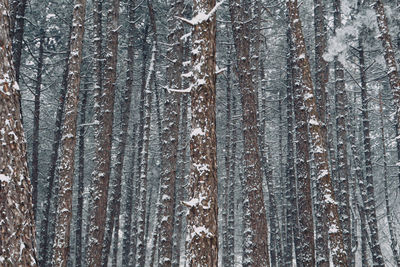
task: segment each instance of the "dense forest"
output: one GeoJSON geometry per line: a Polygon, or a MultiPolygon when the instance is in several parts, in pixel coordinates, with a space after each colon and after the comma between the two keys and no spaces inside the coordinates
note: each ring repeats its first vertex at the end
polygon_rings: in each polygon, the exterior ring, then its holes
{"type": "Polygon", "coordinates": [[[0,266],[67,266],[200,267],[363,266],[400,266],[399,238],[400,232],[400,90],[400,77],[397,64],[400,54],[400,0],[68,0],[0,0],[0,266]]]}

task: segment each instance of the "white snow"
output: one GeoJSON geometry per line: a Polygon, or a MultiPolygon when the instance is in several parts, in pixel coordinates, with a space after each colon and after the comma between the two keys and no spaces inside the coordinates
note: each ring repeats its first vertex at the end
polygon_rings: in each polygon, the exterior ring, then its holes
{"type": "Polygon", "coordinates": [[[10,177],[3,174],[0,174],[0,182],[4,182],[8,183],[12,180],[11,179],[10,177]]]}
{"type": "Polygon", "coordinates": [[[198,127],[199,128],[194,128],[191,133],[191,137],[201,135],[201,136],[205,136],[205,131],[202,130],[204,129],[202,129],[198,127]]]}

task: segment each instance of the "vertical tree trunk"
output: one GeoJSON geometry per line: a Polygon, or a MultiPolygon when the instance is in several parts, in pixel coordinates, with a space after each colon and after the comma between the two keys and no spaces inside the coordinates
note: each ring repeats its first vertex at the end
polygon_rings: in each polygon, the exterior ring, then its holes
{"type": "MultiPolygon", "coordinates": [[[[118,153],[114,170],[114,177],[107,215],[105,233],[103,242],[102,261],[102,266],[107,267],[108,258],[110,251],[113,230],[119,232],[120,198],[121,200],[121,186],[122,180],[126,145],[128,136],[128,127],[130,116],[133,87],[134,46],[134,1],[129,1],[128,12],[129,21],[127,57],[127,67],[125,89],[122,101],[121,129],[119,135],[117,149],[118,153]]],[[[119,234],[114,235],[116,239],[114,242],[118,244],[119,234]]]]}
{"type": "Polygon", "coordinates": [[[188,207],[187,222],[188,235],[186,245],[187,265],[191,267],[200,266],[216,267],[218,263],[218,234],[217,175],[216,130],[216,78],[215,74],[216,62],[216,19],[215,14],[209,13],[215,6],[215,0],[194,0],[193,5],[192,50],[192,63],[191,104],[192,110],[190,147],[191,163],[188,193],[189,200],[183,203],[188,207]]]}
{"type": "Polygon", "coordinates": [[[78,196],[77,211],[75,223],[75,267],[82,267],[82,243],[83,237],[82,233],[83,217],[84,184],[85,170],[85,129],[84,125],[86,122],[86,118],[87,98],[88,94],[87,89],[87,84],[85,84],[83,95],[81,103],[80,116],[80,121],[79,136],[78,145],[79,153],[78,160],[79,164],[78,169],[78,196]]]}
{"type": "Polygon", "coordinates": [[[386,148],[386,143],[384,125],[383,112],[382,93],[383,92],[379,91],[379,101],[380,123],[380,127],[382,147],[383,159],[383,169],[384,187],[385,201],[386,215],[390,237],[390,244],[394,259],[397,266],[400,266],[400,260],[398,251],[397,246],[397,242],[393,226],[393,219],[391,214],[389,198],[388,185],[388,172],[386,148]]]}
{"type": "Polygon", "coordinates": [[[27,4],[27,0],[20,0],[14,2],[16,7],[15,12],[15,23],[11,29],[12,33],[13,53],[13,60],[15,69],[16,81],[19,82],[20,72],[21,59],[23,47],[24,23],[25,25],[25,12],[27,4]]]}
{"type": "Polygon", "coordinates": [[[0,100],[0,139],[3,143],[0,147],[0,230],[1,234],[0,241],[0,266],[37,266],[36,254],[35,226],[32,202],[32,192],[27,165],[26,144],[22,125],[20,103],[20,97],[19,90],[12,61],[12,48],[9,25],[10,25],[8,0],[0,0],[0,100]]]}
{"type": "Polygon", "coordinates": [[[32,153],[32,174],[31,181],[33,189],[32,199],[34,210],[35,218],[37,213],[37,197],[38,193],[37,188],[38,184],[39,162],[39,132],[40,126],[39,128],[40,118],[40,99],[42,83],[43,61],[45,34],[45,32],[42,28],[40,31],[39,52],[36,79],[35,93],[34,108],[34,119],[33,124],[34,126],[32,140],[33,138],[32,153]]]}
{"type": "Polygon", "coordinates": [[[137,235],[137,257],[136,266],[140,267],[145,265],[146,253],[146,246],[147,246],[145,237],[146,221],[146,213],[149,212],[146,208],[148,176],[148,162],[150,138],[151,115],[152,99],[152,86],[155,79],[155,67],[157,55],[157,39],[156,24],[154,15],[154,11],[150,2],[148,2],[150,22],[152,29],[152,50],[148,74],[146,79],[145,88],[144,118],[143,147],[141,152],[142,156],[141,160],[140,183],[140,196],[138,204],[137,235]]]}
{"type": "Polygon", "coordinates": [[[373,177],[372,170],[372,155],[371,150],[368,109],[368,102],[367,89],[366,74],[364,54],[363,41],[363,31],[359,37],[359,63],[361,82],[362,113],[363,121],[364,149],[365,167],[366,175],[365,180],[366,184],[364,189],[364,180],[360,185],[361,194],[364,195],[364,205],[367,217],[367,224],[368,222],[371,238],[371,248],[374,266],[384,266],[384,261],[380,246],[378,228],[376,214],[376,209],[373,177]]]}
{"type": "MultiPolygon", "coordinates": [[[[343,235],[343,240],[345,249],[348,256],[348,265],[350,265],[352,252],[351,239],[350,206],[349,191],[349,171],[347,159],[347,133],[346,129],[347,109],[347,95],[345,89],[344,67],[336,55],[334,60],[335,74],[335,93],[336,115],[337,141],[337,172],[338,190],[339,194],[337,197],[339,205],[339,211],[343,235]]],[[[334,9],[334,31],[341,27],[342,27],[341,10],[341,0],[335,0],[333,5],[334,9]]]]}
{"type": "MultiPolygon", "coordinates": [[[[174,228],[173,223],[175,215],[174,209],[175,183],[177,167],[177,159],[179,130],[180,106],[180,95],[176,92],[166,92],[164,104],[164,108],[161,151],[162,151],[161,166],[160,205],[160,210],[159,215],[160,217],[159,246],[158,254],[160,267],[171,267],[173,242],[172,237],[174,228]]],[[[183,48],[181,38],[183,34],[183,25],[175,18],[182,16],[184,5],[182,0],[176,0],[170,7],[168,19],[168,28],[170,33],[168,36],[168,41],[170,48],[167,52],[167,57],[170,61],[167,71],[167,76],[168,88],[181,90],[182,84],[181,74],[182,72],[183,48]]]]}
{"type": "MultiPolygon", "coordinates": [[[[326,113],[327,113],[326,106],[327,99],[326,86],[329,79],[329,67],[326,61],[324,60],[323,55],[326,51],[327,43],[327,32],[325,18],[325,5],[323,0],[314,0],[314,17],[315,39],[315,65],[316,72],[315,81],[315,92],[317,107],[321,122],[321,130],[322,138],[328,141],[326,113]]],[[[316,219],[315,223],[316,231],[316,266],[325,267],[329,266],[329,252],[328,241],[327,216],[324,212],[322,203],[323,199],[323,193],[317,188],[321,188],[320,179],[316,179],[317,194],[317,198],[315,202],[315,215],[316,219]]]]}
{"type": "Polygon", "coordinates": [[[80,67],[82,59],[82,47],[84,31],[84,25],[86,4],[86,0],[76,0],[74,4],[73,15],[70,51],[68,81],[67,80],[68,87],[66,107],[66,112],[63,126],[62,143],[62,154],[59,177],[60,187],[57,214],[56,233],[54,243],[52,264],[58,266],[66,266],[69,254],[70,229],[72,214],[72,191],[74,168],[74,156],[76,140],[76,127],[77,115],[78,97],[80,85],[80,67]]]}
{"type": "Polygon", "coordinates": [[[107,46],[105,58],[104,89],[100,98],[101,119],[97,123],[97,132],[95,169],[92,176],[92,183],[91,187],[93,192],[91,203],[88,239],[88,249],[86,257],[88,266],[100,266],[105,228],[107,208],[108,189],[111,170],[111,157],[114,109],[114,102],[117,65],[118,33],[119,8],[119,0],[112,0],[107,15],[108,26],[107,29],[107,46]]]}
{"type": "MultiPolygon", "coordinates": [[[[56,173],[57,163],[62,134],[62,126],[65,104],[65,100],[68,84],[67,84],[69,69],[68,61],[70,54],[70,37],[67,44],[68,50],[65,60],[65,68],[64,68],[62,84],[59,95],[60,95],[57,109],[54,134],[52,145],[52,151],[50,159],[50,165],[47,177],[46,189],[45,191],[46,197],[42,208],[43,212],[42,219],[40,226],[39,259],[39,266],[45,266],[50,265],[52,246],[51,248],[50,243],[55,238],[50,235],[54,232],[55,223],[52,217],[56,217],[55,214],[51,212],[51,203],[54,198],[53,192],[55,183],[54,179],[56,173]]],[[[72,28],[71,26],[69,36],[72,34],[72,28]]]]}
{"type": "Polygon", "coordinates": [[[180,127],[180,138],[179,136],[180,146],[181,146],[179,151],[180,159],[177,170],[178,170],[177,175],[175,186],[175,192],[176,196],[174,197],[175,203],[175,213],[174,222],[175,228],[174,232],[173,257],[172,266],[179,267],[181,256],[181,248],[183,217],[184,213],[183,206],[181,203],[184,199],[185,192],[186,178],[186,163],[187,159],[186,155],[187,147],[187,142],[188,128],[187,124],[188,116],[189,94],[184,94],[181,100],[182,104],[181,118],[180,127]]]}
{"type": "Polygon", "coordinates": [[[249,1],[230,0],[229,5],[231,17],[234,40],[236,50],[239,80],[239,86],[241,90],[241,99],[243,111],[244,160],[245,172],[244,184],[245,182],[244,219],[245,226],[244,239],[244,248],[243,266],[269,266],[268,245],[268,234],[263,192],[262,185],[262,178],[258,140],[257,115],[257,98],[254,83],[250,51],[251,45],[250,35],[251,27],[251,16],[250,11],[246,10],[243,6],[249,6],[249,1]]]}
{"type": "MultiPolygon", "coordinates": [[[[296,119],[299,130],[298,151],[303,150],[303,158],[298,157],[298,162],[304,161],[302,165],[297,171],[309,168],[307,159],[308,155],[307,124],[308,124],[317,171],[317,177],[320,181],[321,190],[324,197],[323,205],[324,211],[328,216],[327,220],[330,246],[333,262],[335,266],[347,266],[347,260],[346,253],[344,249],[343,239],[339,220],[338,207],[335,199],[329,170],[327,148],[327,143],[324,139],[321,132],[321,122],[316,107],[316,102],[313,93],[313,87],[310,70],[301,23],[298,11],[297,0],[289,0],[286,2],[289,13],[290,24],[293,31],[292,34],[293,42],[296,49],[295,59],[301,72],[301,84],[295,85],[296,95],[295,100],[295,104],[299,120],[296,119]]],[[[302,176],[306,179],[298,183],[307,197],[304,203],[300,201],[298,206],[309,205],[311,209],[304,212],[299,212],[300,216],[300,228],[303,232],[306,229],[305,235],[308,239],[310,253],[302,259],[314,266],[313,230],[312,223],[311,198],[309,195],[310,186],[309,179],[309,170],[302,176]]]]}

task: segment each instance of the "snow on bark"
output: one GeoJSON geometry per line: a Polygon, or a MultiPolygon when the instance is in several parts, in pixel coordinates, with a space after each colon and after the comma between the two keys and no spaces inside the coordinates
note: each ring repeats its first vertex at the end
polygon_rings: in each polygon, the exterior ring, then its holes
{"type": "MultiPolygon", "coordinates": [[[[187,223],[187,234],[186,245],[187,265],[193,267],[207,266],[216,267],[218,263],[218,232],[217,221],[218,217],[217,196],[216,145],[216,108],[215,104],[216,90],[215,84],[216,80],[215,72],[216,68],[216,19],[214,13],[209,19],[200,21],[192,27],[192,70],[193,74],[191,84],[192,129],[200,129],[204,135],[191,135],[190,142],[191,168],[188,189],[188,200],[184,203],[193,204],[188,206],[187,223]]],[[[208,14],[215,6],[215,0],[208,1],[202,0],[194,0],[193,5],[194,18],[200,14],[208,14]]]]}
{"type": "Polygon", "coordinates": [[[19,88],[15,76],[15,72],[12,60],[12,47],[9,32],[9,8],[7,0],[1,0],[0,3],[0,138],[1,142],[0,151],[0,231],[1,235],[0,240],[0,266],[37,266],[36,251],[35,226],[32,202],[32,187],[29,179],[29,175],[27,166],[26,143],[22,125],[19,88]]]}
{"type": "Polygon", "coordinates": [[[62,154],[59,173],[59,185],[60,185],[57,215],[56,226],[56,233],[53,248],[54,251],[52,260],[52,264],[58,266],[66,266],[69,254],[69,250],[70,230],[72,214],[72,191],[74,168],[74,159],[76,139],[76,128],[77,114],[78,98],[80,86],[80,70],[82,58],[82,46],[84,31],[84,27],[86,0],[77,0],[74,2],[71,41],[70,48],[71,53],[69,59],[69,70],[67,83],[68,87],[65,108],[66,113],[63,125],[62,146],[61,144],[62,154]]]}

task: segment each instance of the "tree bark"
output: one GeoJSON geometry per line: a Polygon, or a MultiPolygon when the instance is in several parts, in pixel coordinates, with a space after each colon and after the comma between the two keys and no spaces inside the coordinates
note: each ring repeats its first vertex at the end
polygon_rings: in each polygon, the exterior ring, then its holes
{"type": "Polygon", "coordinates": [[[30,183],[27,165],[26,144],[22,125],[20,103],[20,94],[12,61],[12,47],[9,28],[10,24],[8,0],[0,0],[0,130],[0,139],[3,143],[0,147],[0,230],[1,234],[0,241],[0,265],[8,267],[15,266],[37,266],[36,253],[35,226],[34,216],[32,202],[32,188],[30,183]]]}
{"type": "Polygon", "coordinates": [[[307,124],[308,124],[317,172],[317,177],[320,181],[321,190],[324,197],[323,203],[324,211],[328,216],[327,220],[330,246],[333,262],[335,266],[347,266],[347,257],[344,248],[342,233],[340,226],[338,207],[335,198],[331,179],[329,171],[327,147],[327,143],[324,139],[321,132],[321,121],[317,112],[310,70],[302,28],[298,10],[297,0],[287,0],[287,8],[288,8],[294,46],[296,50],[295,59],[301,73],[301,84],[295,84],[296,97],[295,95],[296,118],[298,129],[298,147],[297,151],[302,151],[302,157],[297,158],[298,162],[303,164],[296,170],[300,171],[305,170],[304,175],[298,175],[298,179],[303,178],[303,181],[299,180],[300,191],[304,192],[305,199],[299,201],[299,208],[306,205],[309,206],[309,210],[299,212],[299,216],[300,228],[303,232],[304,236],[303,243],[311,242],[304,249],[310,253],[304,254],[303,261],[312,266],[315,264],[314,253],[313,225],[312,218],[310,189],[308,157],[308,141],[307,124]]]}
{"type": "Polygon", "coordinates": [[[72,214],[72,191],[74,168],[74,156],[76,140],[76,127],[77,115],[78,97],[80,86],[80,70],[82,58],[82,47],[84,31],[84,27],[86,0],[76,0],[74,4],[71,41],[70,51],[68,80],[67,82],[68,88],[66,104],[66,112],[63,125],[62,144],[62,154],[59,177],[60,188],[57,213],[56,233],[53,248],[54,252],[52,262],[53,265],[60,266],[66,266],[69,254],[70,229],[72,214]]]}
{"type": "Polygon", "coordinates": [[[241,98],[243,113],[244,158],[245,174],[244,182],[245,186],[244,213],[244,221],[245,225],[244,238],[244,247],[243,266],[269,266],[268,243],[268,233],[266,215],[262,185],[262,178],[259,146],[258,143],[257,110],[257,99],[252,68],[251,56],[259,56],[257,55],[250,55],[251,42],[250,38],[251,26],[251,16],[250,11],[246,10],[243,6],[250,6],[249,1],[230,0],[229,4],[234,40],[236,51],[239,81],[239,85],[241,92],[241,98]]]}
{"type": "Polygon", "coordinates": [[[20,72],[20,68],[22,55],[23,45],[23,40],[25,20],[25,12],[27,4],[27,0],[20,0],[18,1],[14,1],[15,5],[15,22],[11,29],[12,33],[13,49],[13,60],[15,69],[16,81],[19,82],[20,72]]]}
{"type": "Polygon", "coordinates": [[[217,173],[216,140],[216,77],[215,73],[216,65],[216,19],[215,14],[208,14],[215,6],[215,0],[193,0],[193,8],[194,22],[192,26],[192,64],[191,103],[192,110],[190,148],[191,162],[188,195],[189,200],[183,203],[188,207],[187,222],[188,235],[186,245],[187,265],[191,267],[200,266],[218,267],[218,236],[217,173]]]}

